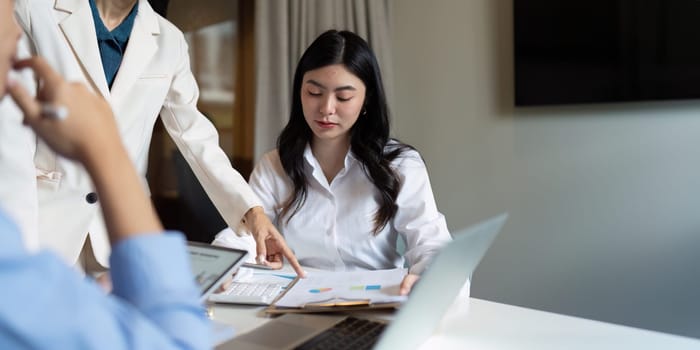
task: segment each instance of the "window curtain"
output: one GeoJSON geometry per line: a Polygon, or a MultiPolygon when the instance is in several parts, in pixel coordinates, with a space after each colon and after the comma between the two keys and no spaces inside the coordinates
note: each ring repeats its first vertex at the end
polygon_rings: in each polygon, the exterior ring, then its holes
{"type": "Polygon", "coordinates": [[[255,143],[254,152],[256,161],[266,152],[275,148],[276,138],[288,120],[291,101],[291,88],[294,71],[298,60],[308,45],[321,33],[329,29],[348,30],[355,32],[366,40],[377,56],[389,100],[392,101],[391,84],[392,78],[390,50],[389,13],[389,0],[255,0],[256,81],[255,143]]]}

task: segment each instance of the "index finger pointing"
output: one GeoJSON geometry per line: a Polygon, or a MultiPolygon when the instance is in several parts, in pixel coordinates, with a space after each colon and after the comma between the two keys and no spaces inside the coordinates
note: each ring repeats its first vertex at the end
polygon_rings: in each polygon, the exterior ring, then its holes
{"type": "Polygon", "coordinates": [[[283,248],[283,254],[297,274],[298,276],[302,277],[302,278],[306,276],[305,272],[298,261],[295,256],[292,252],[290,248],[285,245],[283,248]]]}

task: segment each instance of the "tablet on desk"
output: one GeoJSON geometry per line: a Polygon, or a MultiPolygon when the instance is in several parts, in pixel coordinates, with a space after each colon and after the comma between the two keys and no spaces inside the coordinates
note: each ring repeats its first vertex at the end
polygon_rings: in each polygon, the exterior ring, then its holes
{"type": "Polygon", "coordinates": [[[188,249],[190,257],[191,267],[196,281],[200,288],[202,301],[206,301],[210,294],[217,290],[220,286],[227,278],[231,278],[232,274],[242,265],[248,253],[244,250],[221,247],[203,243],[193,242],[188,242],[188,249]]]}

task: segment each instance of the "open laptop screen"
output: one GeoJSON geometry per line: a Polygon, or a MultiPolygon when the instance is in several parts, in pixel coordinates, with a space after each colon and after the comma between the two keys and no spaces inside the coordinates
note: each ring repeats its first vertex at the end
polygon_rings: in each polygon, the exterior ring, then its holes
{"type": "Polygon", "coordinates": [[[193,274],[197,283],[200,287],[203,299],[218,288],[221,283],[235,271],[244,261],[248,251],[214,246],[208,244],[193,242],[188,242],[188,247],[193,274]]]}

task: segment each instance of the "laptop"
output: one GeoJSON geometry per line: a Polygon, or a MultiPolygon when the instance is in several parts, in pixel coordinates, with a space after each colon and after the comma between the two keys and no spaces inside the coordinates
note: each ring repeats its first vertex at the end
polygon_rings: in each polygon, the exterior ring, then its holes
{"type": "Polygon", "coordinates": [[[376,327],[371,330],[364,328],[359,334],[352,336],[350,341],[360,341],[360,336],[374,335],[374,339],[370,339],[362,343],[346,343],[341,345],[354,349],[366,348],[383,349],[413,349],[418,347],[430,337],[466,282],[472,274],[506,221],[508,215],[504,213],[463,230],[453,233],[453,240],[438,253],[431,264],[414,287],[408,299],[401,307],[391,322],[370,320],[360,316],[308,314],[286,314],[268,322],[250,332],[242,334],[216,348],[220,350],[237,349],[253,349],[257,350],[276,349],[328,349],[339,348],[331,344],[318,343],[329,336],[333,337],[347,330],[339,331],[334,330],[340,325],[358,324],[362,327],[376,327]]]}
{"type": "Polygon", "coordinates": [[[215,246],[208,244],[196,242],[188,242],[188,248],[193,275],[200,288],[201,294],[200,300],[203,302],[207,300],[209,296],[219,288],[223,282],[227,280],[244,262],[248,252],[244,250],[215,246]]]}

